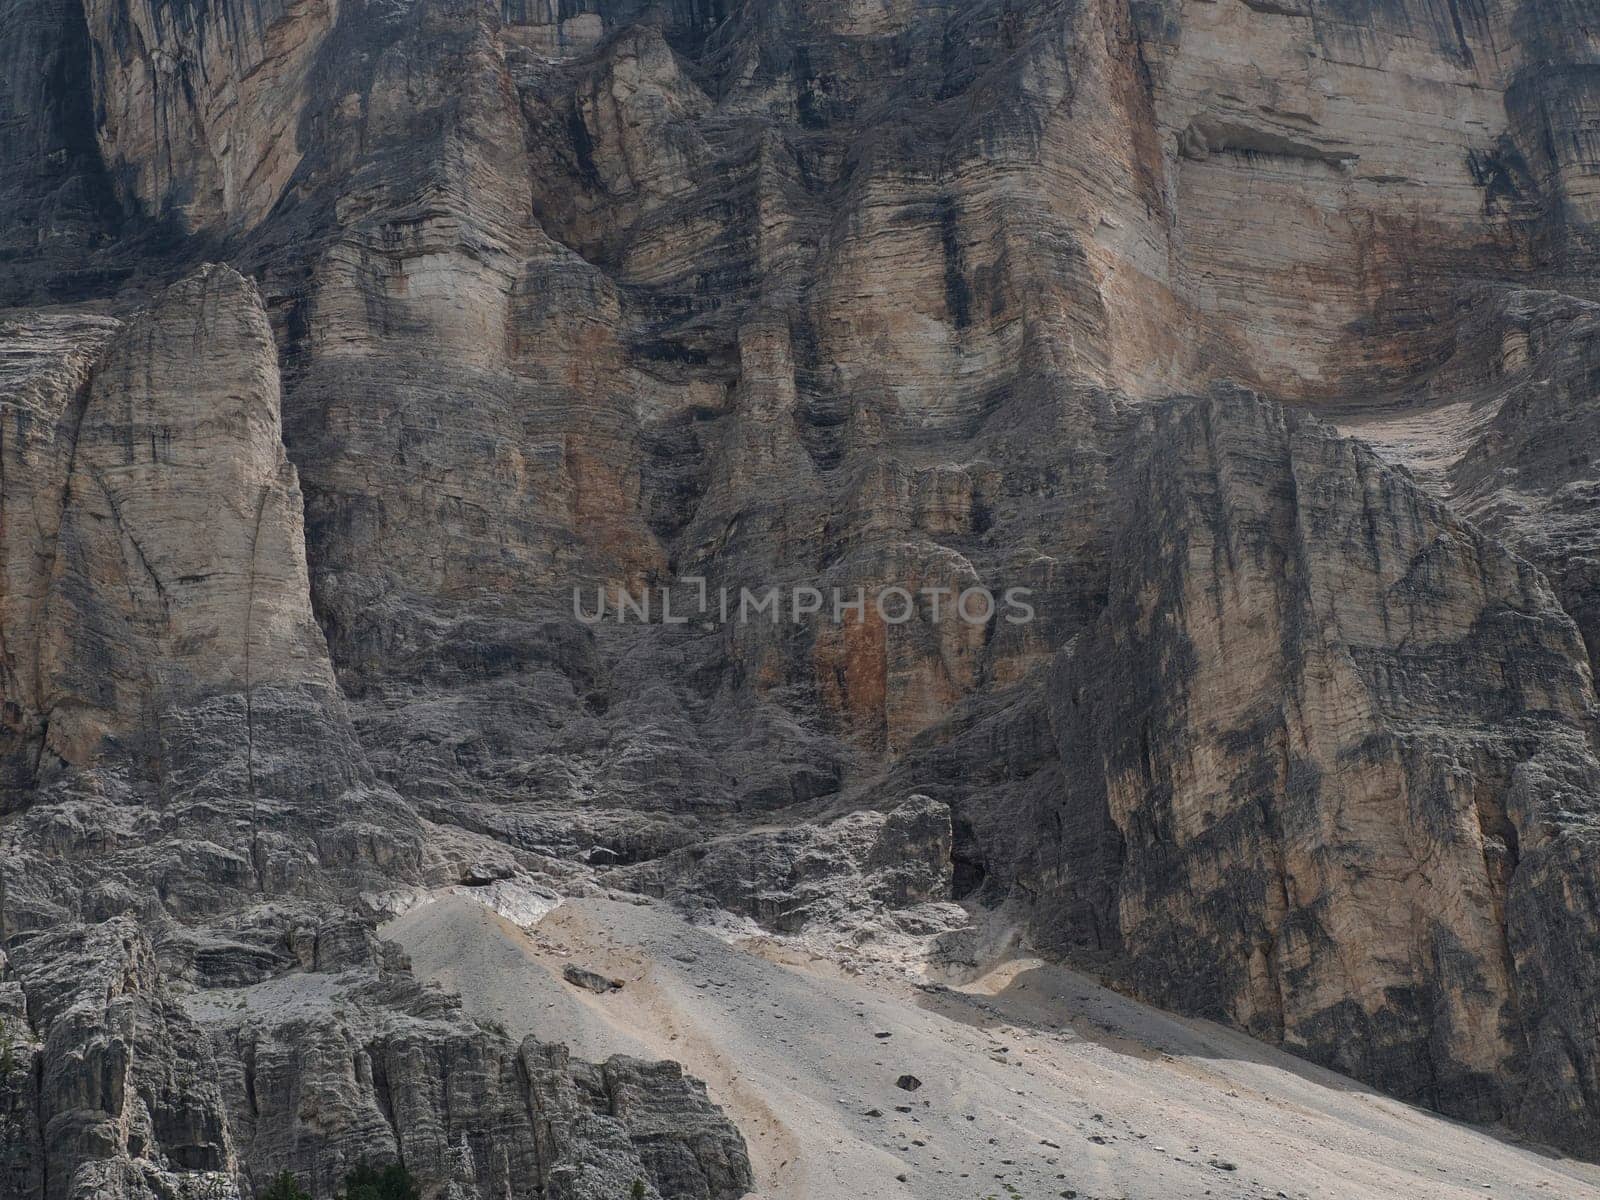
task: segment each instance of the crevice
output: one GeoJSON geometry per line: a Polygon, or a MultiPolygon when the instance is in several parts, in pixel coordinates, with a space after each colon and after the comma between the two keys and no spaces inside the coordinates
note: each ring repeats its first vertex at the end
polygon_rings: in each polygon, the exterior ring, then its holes
{"type": "Polygon", "coordinates": [[[258,891],[264,887],[259,840],[259,802],[254,766],[253,690],[251,644],[257,573],[257,557],[261,530],[267,504],[272,492],[272,484],[263,484],[258,499],[250,549],[246,607],[244,622],[242,659],[245,720],[246,784],[251,814],[251,861],[258,891]]]}
{"type": "MultiPolygon", "coordinates": [[[[375,1043],[364,1048],[369,1062],[375,1104],[388,1127],[395,1144],[396,1152],[403,1159],[400,1136],[394,1112],[392,1091],[382,1045],[375,1043]]],[[[358,1069],[355,1077],[360,1078],[358,1069]]]]}
{"type": "Polygon", "coordinates": [[[945,195],[938,203],[941,248],[943,256],[946,309],[956,330],[964,330],[972,324],[973,297],[971,288],[967,281],[961,237],[960,213],[955,195],[945,195]]]}
{"type": "MultiPolygon", "coordinates": [[[[164,621],[170,618],[169,600],[166,589],[137,539],[133,535],[122,513],[117,497],[98,470],[91,466],[87,470],[100,488],[111,510],[116,530],[127,547],[131,547],[138,564],[154,588],[161,605],[161,613],[164,621]]],[[[128,581],[129,598],[138,610],[139,598],[133,589],[131,576],[128,581]]],[[[132,566],[127,561],[124,555],[125,565],[132,566]]]]}
{"type": "MultiPolygon", "coordinates": [[[[49,544],[49,554],[41,574],[45,584],[40,616],[47,614],[54,591],[55,577],[60,554],[61,540],[71,502],[81,430],[90,403],[94,373],[92,368],[74,394],[70,423],[69,446],[62,484],[55,512],[55,533],[49,544]]],[[[44,661],[44,638],[38,637],[33,642],[34,711],[41,713],[47,712],[43,669],[44,661]]],[[[40,752],[35,761],[35,772],[43,754],[43,739],[41,735],[40,752]]],[[[48,730],[47,717],[42,733],[48,730]]]]}
{"type": "Polygon", "coordinates": [[[524,1103],[530,1126],[538,1193],[541,1197],[547,1195],[550,1172],[553,1165],[553,1157],[550,1133],[550,1120],[546,1114],[542,1095],[519,1046],[515,1054],[515,1062],[518,1079],[523,1089],[524,1103]]]}
{"type": "MultiPolygon", "coordinates": [[[[1266,954],[1266,964],[1276,1006],[1277,1037],[1280,1043],[1287,1037],[1287,1007],[1283,984],[1281,946],[1285,928],[1291,923],[1295,909],[1289,884],[1290,873],[1284,832],[1281,818],[1270,801],[1263,805],[1269,835],[1272,839],[1274,867],[1282,913],[1276,927],[1270,931],[1270,940],[1266,954]]],[[[1279,753],[1280,786],[1285,797],[1291,793],[1294,777],[1294,765],[1287,720],[1284,719],[1278,731],[1280,741],[1279,753]]]]}
{"type": "Polygon", "coordinates": [[[1348,173],[1359,161],[1359,154],[1347,148],[1317,144],[1273,130],[1263,129],[1221,116],[1207,114],[1195,118],[1177,137],[1180,157],[1190,161],[1203,162],[1215,155],[1228,155],[1248,163],[1257,158],[1293,159],[1323,166],[1340,173],[1348,173]]]}
{"type": "Polygon", "coordinates": [[[1523,1051],[1527,1052],[1529,1033],[1523,1016],[1516,958],[1511,947],[1507,913],[1511,891],[1521,859],[1520,835],[1502,798],[1503,790],[1497,787],[1491,790],[1480,788],[1473,802],[1483,848],[1482,859],[1493,910],[1496,947],[1506,982],[1505,1004],[1523,1051]],[[1497,863],[1494,850],[1497,845],[1503,848],[1504,860],[1497,863]]]}
{"type": "Polygon", "coordinates": [[[46,1117],[45,1112],[45,1051],[42,1040],[40,1049],[33,1057],[34,1118],[37,1132],[36,1144],[39,1148],[39,1174],[42,1196],[52,1196],[50,1184],[50,1157],[45,1148],[46,1117]]]}
{"type": "Polygon", "coordinates": [[[246,1052],[241,1056],[244,1074],[243,1084],[248,1110],[253,1121],[260,1119],[260,1111],[256,1085],[256,1043],[252,1037],[246,1052]]]}
{"type": "MultiPolygon", "coordinates": [[[[5,531],[6,522],[7,475],[6,471],[7,453],[7,444],[5,434],[5,421],[0,419],[0,531],[5,531]]],[[[5,633],[4,623],[0,621],[0,673],[0,680],[15,680],[14,660],[5,633]]],[[[6,416],[4,408],[0,406],[0,418],[6,416]]]]}

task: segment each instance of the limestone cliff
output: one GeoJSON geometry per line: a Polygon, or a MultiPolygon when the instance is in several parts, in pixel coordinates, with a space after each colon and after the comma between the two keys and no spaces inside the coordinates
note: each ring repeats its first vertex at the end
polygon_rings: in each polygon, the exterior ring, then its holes
{"type": "Polygon", "coordinates": [[[431,1016],[365,930],[414,889],[493,880],[560,888],[622,887],[783,927],[911,928],[878,912],[947,901],[1025,907],[1033,939],[1165,1004],[1219,1016],[1403,1096],[1600,1155],[1600,1052],[1592,1032],[1597,916],[1596,254],[1600,252],[1600,14],[1588,0],[594,0],[239,3],[12,0],[0,32],[0,302],[0,402],[0,819],[5,996],[26,995],[27,1053],[67,1075],[65,1039],[99,1038],[137,1080],[204,1028],[216,1091],[183,1079],[84,1100],[19,1083],[0,1115],[37,1114],[3,1168],[34,1191],[112,1172],[220,1172],[253,1186],[286,1163],[328,1185],[366,1147],[425,1163],[430,1185],[490,1194],[537,1162],[538,1195],[588,1194],[560,1172],[591,1154],[668,1195],[736,1195],[747,1170],[728,1131],[665,1068],[583,1068],[431,1016]],[[962,622],[923,597],[911,620],[579,621],[572,591],[673,597],[789,587],[1030,590],[1034,620],[962,622]],[[485,1121],[532,1096],[562,1117],[499,1161],[424,1099],[408,1127],[393,1098],[437,1096],[459,1068],[485,1121]],[[659,1157],[631,1133],[615,1072],[638,1070],[693,1133],[659,1157]],[[125,962],[136,1039],[116,1042],[112,1009],[53,984],[72,959],[125,962]],[[360,942],[345,982],[314,966],[323,937],[360,942]],[[308,1034],[251,1013],[303,996],[308,1034]],[[204,997],[239,988],[243,1018],[204,997]]]}
{"type": "Polygon", "coordinates": [[[1600,783],[1594,686],[1576,628],[1539,572],[1446,511],[1357,442],[1248,396],[1161,408],[1150,417],[1125,467],[1126,518],[1115,534],[1110,605],[1094,628],[1057,659],[1050,702],[1066,785],[1041,808],[1041,933],[1116,956],[1136,990],[1188,1011],[1208,1011],[1401,1094],[1471,1120],[1514,1115],[1553,1138],[1582,1141],[1597,1052],[1576,998],[1593,990],[1591,956],[1560,950],[1600,933],[1588,902],[1600,823],[1592,800],[1600,783]]]}
{"type": "Polygon", "coordinates": [[[426,1186],[480,1195],[611,1196],[640,1183],[647,1195],[735,1197],[747,1190],[750,1169],[738,1134],[674,1067],[618,1059],[593,1067],[530,1038],[519,1047],[463,1018],[449,1000],[410,979],[406,962],[372,933],[381,892],[515,870],[514,856],[430,829],[398,795],[376,783],[352,728],[310,603],[299,487],[282,445],[276,351],[256,287],[227,267],[204,267],[115,331],[99,321],[40,321],[16,331],[5,395],[7,428],[23,435],[5,446],[7,782],[0,920],[5,939],[5,1065],[0,1077],[6,1195],[61,1197],[253,1193],[283,1169],[328,1192],[357,1160],[399,1156],[426,1186]]]}

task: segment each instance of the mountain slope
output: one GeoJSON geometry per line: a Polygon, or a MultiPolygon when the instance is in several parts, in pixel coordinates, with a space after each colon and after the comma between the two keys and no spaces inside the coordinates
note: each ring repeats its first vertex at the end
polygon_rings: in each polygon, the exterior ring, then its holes
{"type": "Polygon", "coordinates": [[[1144,999],[1221,1020],[1401,1097],[1600,1158],[1600,799],[1595,544],[1600,14],[1591,0],[975,0],[294,0],[4,0],[0,56],[0,303],[0,428],[0,1002],[32,1072],[6,1075],[7,1178],[26,1196],[254,1189],[286,1167],[323,1195],[362,1154],[406,1159],[431,1195],[736,1194],[750,1181],[736,1135],[670,1067],[587,1067],[480,1027],[411,977],[375,933],[424,891],[502,887],[552,899],[631,890],[698,915],[897,958],[916,938],[979,939],[985,913],[1018,911],[1030,954],[1069,959],[1144,999]],[[964,618],[956,596],[1026,594],[1032,619],[964,618]],[[743,588],[788,608],[739,620],[743,588]],[[912,592],[902,621],[866,598],[912,592]],[[202,1030],[212,1059],[180,1058],[202,1030]],[[486,1145],[510,1121],[515,1152],[486,1145]]]}

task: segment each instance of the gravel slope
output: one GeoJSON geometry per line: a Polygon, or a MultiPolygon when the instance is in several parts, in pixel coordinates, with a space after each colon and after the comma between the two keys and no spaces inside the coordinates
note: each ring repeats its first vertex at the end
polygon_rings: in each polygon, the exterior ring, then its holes
{"type": "Polygon", "coordinates": [[[616,1052],[676,1058],[705,1081],[745,1132],[765,1197],[801,1200],[904,1197],[919,1200],[1036,1200],[1064,1196],[1165,1200],[1208,1197],[1364,1198],[1502,1196],[1600,1198],[1600,1169],[1540,1154],[1407,1106],[1208,1022],[1172,1018],[1108,991],[1077,973],[1029,959],[1012,962],[959,990],[926,990],[904,983],[849,978],[825,961],[802,970],[726,944],[657,906],[588,899],[566,902],[528,930],[457,894],[425,903],[387,926],[384,933],[408,949],[418,973],[462,994],[469,1011],[516,1034],[566,1040],[588,1058],[616,1052]],[[559,978],[569,961],[621,978],[627,986],[602,997],[574,988],[559,978]],[[923,1081],[914,1093],[895,1086],[906,1073],[923,1081]]]}

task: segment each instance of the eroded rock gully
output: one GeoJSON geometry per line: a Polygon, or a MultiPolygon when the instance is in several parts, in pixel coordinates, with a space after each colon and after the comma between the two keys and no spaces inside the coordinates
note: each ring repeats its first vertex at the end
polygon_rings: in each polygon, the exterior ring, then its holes
{"type": "Polygon", "coordinates": [[[3,875],[6,992],[5,1175],[8,1196],[170,1196],[194,1188],[259,1187],[284,1168],[324,1193],[361,1157],[398,1154],[427,1183],[473,1194],[625,1195],[637,1179],[647,1195],[741,1196],[751,1179],[739,1134],[673,1066],[614,1059],[600,1067],[570,1062],[563,1048],[525,1040],[520,1047],[464,1018],[451,1000],[411,979],[405,961],[373,934],[376,891],[463,879],[473,863],[512,857],[449,832],[437,838],[410,805],[376,778],[356,738],[310,603],[298,481],[281,445],[276,351],[257,288],[230,268],[210,266],[176,285],[119,330],[49,321],[15,330],[12,390],[25,440],[7,445],[7,818],[3,875]]]}
{"type": "Polygon", "coordinates": [[[0,1085],[4,1188],[23,1196],[166,1195],[211,1179],[249,1192],[286,1167],[324,1194],[361,1155],[402,1156],[433,1194],[738,1196],[754,1182],[737,1132],[673,1067],[620,1060],[591,1068],[536,1040],[514,1045],[415,980],[374,926],[428,890],[466,884],[643,891],[710,918],[887,938],[958,937],[963,902],[1024,911],[1030,938],[1163,1005],[1218,1017],[1405,1098],[1594,1155],[1600,1152],[1600,767],[1597,762],[1596,280],[1600,17],[1587,3],[1138,3],[1074,0],[266,4],[11,1],[0,29],[1,219],[0,474],[0,999],[16,1067],[0,1085]],[[683,607],[705,586],[1033,590],[1032,623],[939,620],[586,626],[572,616],[573,588],[670,588],[683,607]]]}

